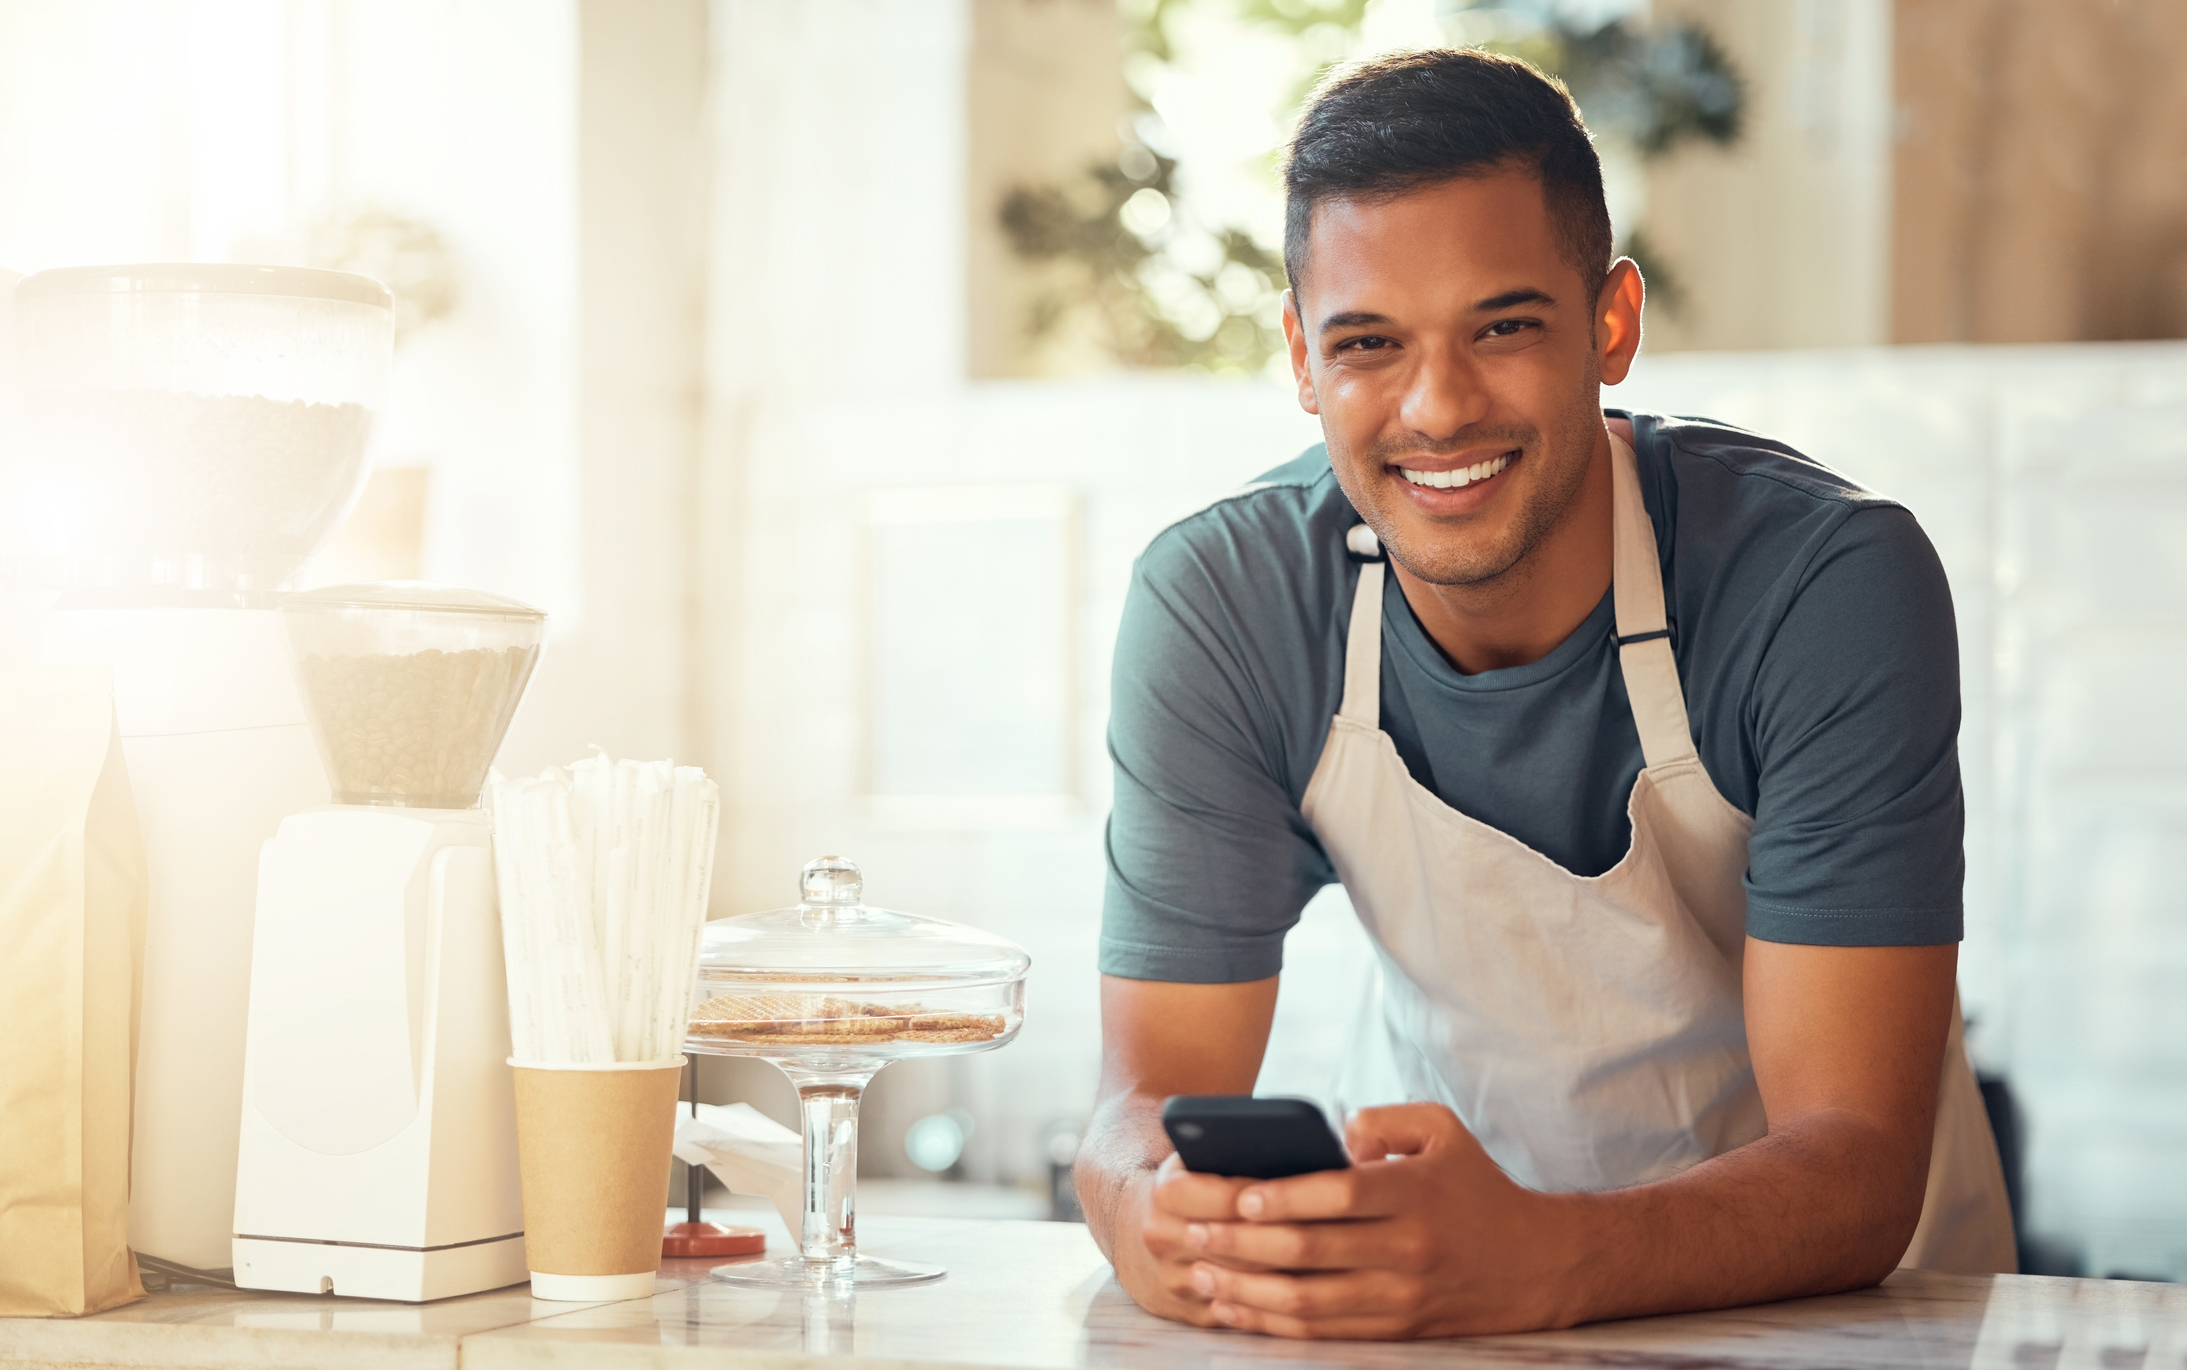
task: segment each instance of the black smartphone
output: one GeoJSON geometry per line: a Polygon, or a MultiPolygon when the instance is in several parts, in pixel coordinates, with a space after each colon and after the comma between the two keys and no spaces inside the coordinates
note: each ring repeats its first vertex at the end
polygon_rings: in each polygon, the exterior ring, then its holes
{"type": "Polygon", "coordinates": [[[1187,1169],[1196,1172],[1241,1178],[1270,1179],[1348,1167],[1350,1159],[1319,1107],[1309,1100],[1284,1097],[1223,1096],[1173,1096],[1164,1101],[1161,1122],[1187,1169]]]}

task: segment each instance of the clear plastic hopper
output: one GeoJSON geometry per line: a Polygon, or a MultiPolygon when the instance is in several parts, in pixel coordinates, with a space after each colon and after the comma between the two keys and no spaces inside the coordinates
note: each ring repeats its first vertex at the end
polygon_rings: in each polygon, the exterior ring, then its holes
{"type": "Polygon", "coordinates": [[[329,587],[284,597],[278,605],[307,711],[337,804],[460,810],[475,807],[487,775],[538,658],[545,613],[515,600],[481,592],[410,581],[329,587]]]}
{"type": "Polygon", "coordinates": [[[31,274],[13,288],[27,430],[0,455],[0,570],[9,581],[63,589],[78,606],[131,603],[260,608],[289,583],[354,502],[367,474],[367,439],[386,394],[392,355],[392,297],[380,283],[354,274],[310,269],[191,263],[65,268],[31,274]]]}

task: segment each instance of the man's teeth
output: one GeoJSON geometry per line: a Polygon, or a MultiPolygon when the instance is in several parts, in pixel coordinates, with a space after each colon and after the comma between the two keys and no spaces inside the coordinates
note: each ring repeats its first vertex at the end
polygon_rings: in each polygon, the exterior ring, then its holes
{"type": "Polygon", "coordinates": [[[1419,471],[1407,468],[1400,468],[1402,475],[1409,481],[1417,485],[1438,488],[1456,488],[1491,477],[1506,469],[1512,459],[1508,454],[1491,460],[1477,463],[1467,468],[1444,471],[1419,471]]]}

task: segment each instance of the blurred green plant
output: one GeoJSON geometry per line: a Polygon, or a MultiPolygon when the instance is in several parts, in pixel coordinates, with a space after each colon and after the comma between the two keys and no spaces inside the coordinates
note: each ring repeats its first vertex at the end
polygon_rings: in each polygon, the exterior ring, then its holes
{"type": "Polygon", "coordinates": [[[1535,0],[1512,0],[1507,4],[1475,7],[1519,17],[1526,28],[1515,38],[1486,40],[1479,46],[1522,58],[1565,80],[1592,130],[1628,141],[1644,159],[1659,158],[1691,140],[1727,145],[1738,140],[1744,108],[1743,81],[1719,43],[1701,26],[1690,21],[1648,28],[1618,18],[1592,27],[1575,24],[1554,7],[1535,0]]]}
{"type": "Polygon", "coordinates": [[[1212,371],[1257,371],[1282,345],[1279,311],[1283,276],[1280,257],[1242,229],[1226,227],[1207,234],[1191,257],[1177,250],[1175,161],[1132,143],[1116,163],[1096,163],[1074,184],[1017,188],[1005,198],[1000,219],[1016,254],[1031,261],[1075,264],[1064,284],[1035,296],[1026,330],[1033,339],[1045,338],[1074,309],[1092,309],[1104,347],[1119,363],[1139,368],[1197,368],[1212,371]]]}
{"type": "MultiPolygon", "coordinates": [[[[1089,315],[1104,350],[1125,367],[1259,373],[1283,350],[1279,298],[1285,286],[1280,247],[1235,224],[1201,224],[1176,189],[1177,162],[1148,145],[1161,124],[1147,97],[1147,70],[1173,67],[1180,58],[1173,25],[1190,9],[1225,4],[1240,23],[1279,35],[1294,46],[1297,70],[1285,107],[1294,114],[1317,84],[1354,49],[1370,0],[1123,0],[1123,46],[1134,106],[1133,130],[1115,160],[1092,163],[1067,182],[1016,186],[1003,199],[999,221],[1017,257],[1050,268],[1048,287],[1035,295],[1024,324],[1028,341],[1037,345],[1075,315],[1089,315]]],[[[1692,141],[1728,145],[1738,139],[1745,103],[1743,81],[1716,39],[1694,22],[1649,28],[1620,17],[1594,26],[1573,22],[1550,0],[1483,0],[1460,11],[1492,22],[1477,46],[1521,57],[1564,79],[1597,135],[1623,142],[1647,162],[1692,141]]],[[[1621,247],[1639,263],[1655,303],[1676,314],[1684,294],[1674,266],[1636,229],[1621,247]]],[[[1278,175],[1281,149],[1272,149],[1265,172],[1278,175]]]]}
{"type": "MultiPolygon", "coordinates": [[[[1103,349],[1122,366],[1244,374],[1261,372],[1283,348],[1280,298],[1285,285],[1280,248],[1237,224],[1202,224],[1176,192],[1177,163],[1135,131],[1112,161],[1094,162],[1067,182],[1017,186],[1004,197],[1000,223],[1017,257],[1056,268],[1032,302],[1025,324],[1028,340],[1038,345],[1074,314],[1089,314],[1103,349]]],[[[1175,66],[1179,56],[1174,25],[1190,8],[1225,3],[1245,24],[1271,29],[1295,43],[1301,69],[1289,102],[1294,109],[1324,69],[1342,57],[1356,37],[1368,0],[1127,0],[1120,6],[1127,73],[1175,66]]],[[[1160,126],[1141,79],[1130,81],[1134,130],[1160,126]]]]}

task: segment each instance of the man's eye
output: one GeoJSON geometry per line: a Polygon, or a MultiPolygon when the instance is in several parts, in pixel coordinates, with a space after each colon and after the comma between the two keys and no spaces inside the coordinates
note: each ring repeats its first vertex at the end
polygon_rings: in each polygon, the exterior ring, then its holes
{"type": "Polygon", "coordinates": [[[1391,345],[1391,340],[1377,335],[1371,335],[1363,337],[1349,339],[1341,344],[1339,350],[1381,350],[1391,345]]]}
{"type": "Polygon", "coordinates": [[[1484,336],[1497,337],[1508,337],[1535,326],[1534,321],[1522,319],[1497,320],[1484,331],[1484,336]]]}

